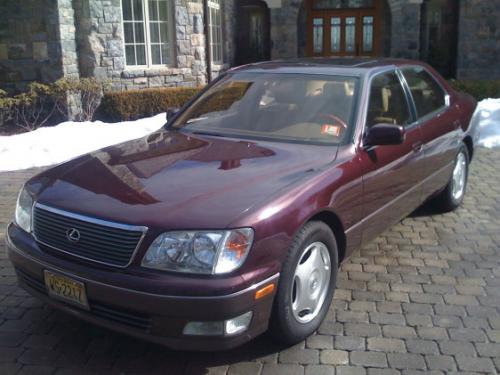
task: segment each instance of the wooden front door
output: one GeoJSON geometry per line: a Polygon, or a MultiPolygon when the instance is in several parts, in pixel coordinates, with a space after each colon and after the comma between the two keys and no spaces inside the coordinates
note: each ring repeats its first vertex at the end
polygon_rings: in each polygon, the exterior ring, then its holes
{"type": "Polygon", "coordinates": [[[376,0],[357,1],[349,7],[351,2],[338,0],[328,1],[308,0],[308,35],[307,52],[308,56],[378,56],[380,52],[380,2],[376,0]],[[363,7],[353,7],[359,5],[363,7]]]}
{"type": "Polygon", "coordinates": [[[237,19],[237,37],[236,64],[240,65],[269,60],[270,56],[270,13],[269,9],[264,1],[256,0],[239,0],[238,4],[237,19]]]}

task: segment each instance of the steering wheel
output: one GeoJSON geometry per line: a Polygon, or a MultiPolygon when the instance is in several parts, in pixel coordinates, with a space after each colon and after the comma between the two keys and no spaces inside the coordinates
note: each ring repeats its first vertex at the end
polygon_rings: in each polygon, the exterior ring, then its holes
{"type": "Polygon", "coordinates": [[[340,124],[343,128],[343,130],[346,130],[348,127],[347,123],[344,120],[337,116],[332,114],[323,113],[319,113],[316,117],[316,118],[320,119],[329,120],[327,121],[335,120],[336,123],[340,124]]]}

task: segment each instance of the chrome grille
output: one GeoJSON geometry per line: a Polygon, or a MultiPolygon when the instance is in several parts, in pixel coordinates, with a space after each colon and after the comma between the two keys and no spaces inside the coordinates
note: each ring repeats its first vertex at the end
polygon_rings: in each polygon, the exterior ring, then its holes
{"type": "Polygon", "coordinates": [[[143,227],[137,227],[114,223],[74,214],[43,205],[38,204],[34,206],[33,225],[34,234],[37,241],[51,249],[84,259],[112,266],[125,267],[129,265],[136,250],[140,244],[147,228],[143,227]],[[67,235],[69,230],[78,230],[78,241],[70,240],[67,235]]]}

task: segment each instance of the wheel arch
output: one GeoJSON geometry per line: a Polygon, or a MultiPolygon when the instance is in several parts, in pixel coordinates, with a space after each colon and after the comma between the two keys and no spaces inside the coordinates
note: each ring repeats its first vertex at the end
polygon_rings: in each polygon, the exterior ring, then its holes
{"type": "Polygon", "coordinates": [[[333,211],[329,211],[325,210],[317,213],[312,216],[308,221],[321,221],[328,225],[332,231],[335,236],[337,242],[339,262],[340,263],[344,260],[346,253],[346,237],[343,225],[339,217],[333,211]]]}
{"type": "Polygon", "coordinates": [[[474,149],[472,137],[469,135],[467,135],[463,140],[463,141],[466,146],[468,150],[469,156],[469,161],[472,161],[473,156],[474,152],[474,149]]]}

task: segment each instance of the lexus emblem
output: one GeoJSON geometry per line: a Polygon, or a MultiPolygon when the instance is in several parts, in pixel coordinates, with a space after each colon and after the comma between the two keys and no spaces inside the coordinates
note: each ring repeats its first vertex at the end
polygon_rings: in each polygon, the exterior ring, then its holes
{"type": "Polygon", "coordinates": [[[78,230],[75,228],[71,228],[66,231],[66,237],[68,241],[73,242],[75,243],[79,241],[81,236],[79,230],[78,230]]]}

